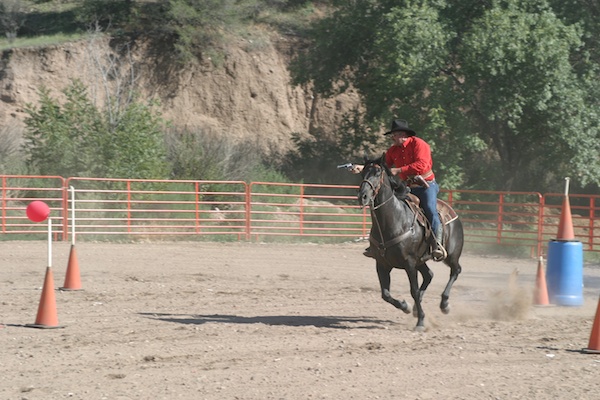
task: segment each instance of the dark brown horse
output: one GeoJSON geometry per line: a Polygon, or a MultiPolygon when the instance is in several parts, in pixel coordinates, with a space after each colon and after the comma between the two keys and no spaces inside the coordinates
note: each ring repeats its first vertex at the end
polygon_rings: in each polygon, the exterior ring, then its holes
{"type": "MultiPolygon", "coordinates": [[[[377,270],[383,299],[406,313],[410,313],[409,306],[406,301],[393,298],[390,292],[390,273],[395,268],[404,269],[408,277],[411,295],[414,301],[413,313],[417,318],[416,331],[424,330],[424,314],[421,302],[424,294],[433,277],[433,273],[426,263],[431,257],[431,248],[426,224],[419,223],[418,208],[411,206],[408,194],[410,190],[405,183],[392,175],[385,161],[385,155],[375,160],[366,159],[362,174],[363,180],[359,188],[358,197],[359,206],[370,206],[372,221],[370,237],[371,246],[375,248],[377,270]],[[422,284],[418,285],[418,272],[422,277],[422,284]]],[[[441,296],[440,308],[444,314],[449,312],[449,295],[453,284],[462,270],[458,260],[462,251],[464,239],[462,223],[457,217],[444,225],[443,243],[448,254],[443,262],[450,267],[450,278],[441,296]]]]}

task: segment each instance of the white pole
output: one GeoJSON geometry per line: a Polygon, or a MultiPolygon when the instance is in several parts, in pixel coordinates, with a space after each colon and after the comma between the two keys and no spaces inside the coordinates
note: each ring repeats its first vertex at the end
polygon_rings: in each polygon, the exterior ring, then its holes
{"type": "Polygon", "coordinates": [[[71,241],[72,245],[75,245],[75,190],[73,186],[70,186],[71,196],[71,219],[72,235],[72,239],[71,241]]]}
{"type": "Polygon", "coordinates": [[[568,196],[569,188],[569,184],[570,178],[568,177],[566,177],[565,180],[566,181],[565,186],[565,196],[568,196]]]}
{"type": "Polygon", "coordinates": [[[52,267],[52,220],[50,217],[48,220],[48,268],[52,267]]]}

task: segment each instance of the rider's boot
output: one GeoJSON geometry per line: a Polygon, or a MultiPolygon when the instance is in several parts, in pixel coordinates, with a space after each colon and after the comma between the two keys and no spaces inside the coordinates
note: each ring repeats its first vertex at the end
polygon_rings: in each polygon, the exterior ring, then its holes
{"type": "Polygon", "coordinates": [[[443,231],[443,227],[440,225],[434,234],[434,239],[432,247],[432,257],[434,261],[440,261],[444,260],[447,256],[447,250],[443,247],[442,243],[443,231]]]}
{"type": "Polygon", "coordinates": [[[367,247],[363,253],[364,256],[371,258],[376,258],[375,253],[373,251],[372,247],[369,246],[368,249],[367,247]]]}

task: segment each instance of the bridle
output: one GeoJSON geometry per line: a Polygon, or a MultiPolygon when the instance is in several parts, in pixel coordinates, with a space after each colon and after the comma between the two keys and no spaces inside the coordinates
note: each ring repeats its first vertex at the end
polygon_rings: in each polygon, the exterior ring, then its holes
{"type": "Polygon", "coordinates": [[[379,179],[376,186],[368,179],[363,179],[361,183],[361,188],[363,184],[367,184],[372,188],[373,194],[370,205],[371,211],[375,210],[381,207],[391,200],[394,196],[393,191],[387,199],[376,206],[374,204],[375,199],[378,195],[381,188],[384,184],[384,179],[386,175],[383,170],[383,167],[377,164],[373,164],[371,165],[379,171],[379,179]]]}

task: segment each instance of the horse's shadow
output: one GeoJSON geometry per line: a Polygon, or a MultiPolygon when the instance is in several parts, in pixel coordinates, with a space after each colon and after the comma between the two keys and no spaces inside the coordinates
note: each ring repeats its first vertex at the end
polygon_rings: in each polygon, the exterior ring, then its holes
{"type": "Polygon", "coordinates": [[[256,316],[249,317],[233,315],[214,314],[209,315],[176,314],[154,313],[140,313],[143,317],[161,321],[183,324],[194,324],[199,325],[207,323],[240,324],[263,324],[271,326],[282,326],[299,327],[312,326],[320,328],[345,329],[386,329],[386,325],[393,324],[395,321],[375,319],[364,317],[322,316],[288,315],[256,316]]]}

